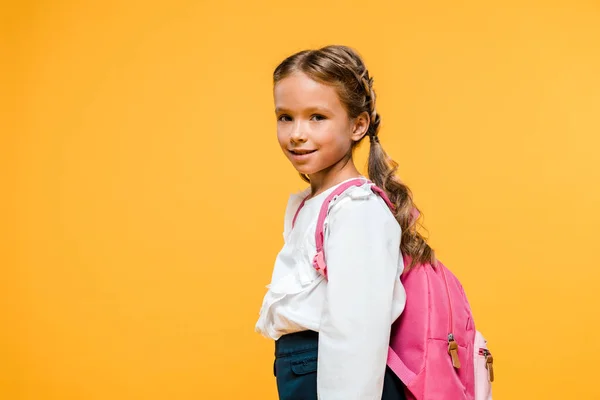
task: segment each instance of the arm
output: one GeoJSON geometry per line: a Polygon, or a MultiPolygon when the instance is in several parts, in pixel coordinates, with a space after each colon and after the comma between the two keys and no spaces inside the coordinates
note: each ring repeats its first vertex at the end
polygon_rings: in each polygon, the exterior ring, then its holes
{"type": "Polygon", "coordinates": [[[373,194],[366,199],[345,198],[332,209],[329,220],[329,233],[324,246],[328,269],[327,297],[323,306],[319,342],[318,373],[318,393],[321,400],[360,400],[381,399],[392,320],[392,304],[395,285],[399,262],[400,228],[393,217],[373,194]]]}

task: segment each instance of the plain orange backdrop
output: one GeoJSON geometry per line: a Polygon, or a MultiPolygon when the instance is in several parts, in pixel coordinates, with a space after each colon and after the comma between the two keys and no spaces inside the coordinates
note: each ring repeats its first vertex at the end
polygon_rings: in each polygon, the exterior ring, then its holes
{"type": "MultiPolygon", "coordinates": [[[[294,51],[335,43],[353,46],[363,55],[374,78],[382,119],[381,143],[400,164],[399,174],[413,191],[434,249],[466,286],[478,326],[488,338],[496,363],[495,399],[600,399],[597,381],[600,331],[598,247],[600,191],[600,3],[591,1],[425,2],[392,1],[220,2],[196,1],[40,1],[4,2],[0,19],[3,104],[0,161],[2,183],[0,235],[0,398],[8,400],[277,399],[272,369],[273,344],[253,331],[276,253],[282,244],[282,217],[288,195],[304,186],[277,146],[270,77],[276,64],[294,51]]],[[[365,166],[365,147],[357,153],[358,165],[365,166]]]]}

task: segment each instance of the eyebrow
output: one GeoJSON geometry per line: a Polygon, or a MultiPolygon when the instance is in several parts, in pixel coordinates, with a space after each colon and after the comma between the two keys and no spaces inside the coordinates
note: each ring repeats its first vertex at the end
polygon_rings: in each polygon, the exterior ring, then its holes
{"type": "MultiPolygon", "coordinates": [[[[318,106],[314,106],[308,108],[302,111],[309,113],[317,112],[326,113],[331,113],[333,112],[329,109],[325,107],[318,106]]],[[[275,112],[276,114],[284,112],[289,112],[291,111],[283,107],[276,107],[275,112]]]]}

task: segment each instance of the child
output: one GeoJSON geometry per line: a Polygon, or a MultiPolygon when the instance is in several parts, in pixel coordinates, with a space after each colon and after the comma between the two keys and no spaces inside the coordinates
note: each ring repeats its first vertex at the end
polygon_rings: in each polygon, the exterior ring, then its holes
{"type": "Polygon", "coordinates": [[[274,370],[280,399],[365,400],[404,399],[402,383],[386,365],[391,326],[404,309],[406,296],[399,277],[404,269],[402,254],[412,257],[411,265],[435,261],[434,252],[415,229],[414,206],[409,189],[394,176],[398,165],[387,157],[379,141],[380,117],[376,110],[373,81],[359,55],[346,46],[330,46],[317,50],[303,51],[286,58],[274,71],[274,94],[278,139],[283,152],[310,187],[289,199],[284,222],[284,245],[277,257],[270,285],[264,299],[256,331],[276,341],[274,370]],[[325,247],[327,258],[327,280],[311,265],[316,249],[314,235],[318,213],[325,198],[342,183],[355,178],[363,179],[365,184],[348,189],[331,203],[325,225],[325,247]],[[368,169],[369,181],[358,172],[353,160],[353,150],[366,136],[370,142],[368,169]],[[372,183],[384,190],[395,207],[393,214],[382,198],[371,191],[372,183]]]}

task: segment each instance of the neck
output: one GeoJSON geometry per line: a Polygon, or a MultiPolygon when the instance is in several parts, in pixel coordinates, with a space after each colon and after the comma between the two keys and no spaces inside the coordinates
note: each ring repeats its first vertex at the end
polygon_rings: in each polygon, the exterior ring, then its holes
{"type": "Polygon", "coordinates": [[[351,157],[350,158],[344,159],[330,167],[309,176],[311,187],[311,198],[340,183],[347,180],[360,177],[361,175],[355,166],[351,157]]]}

